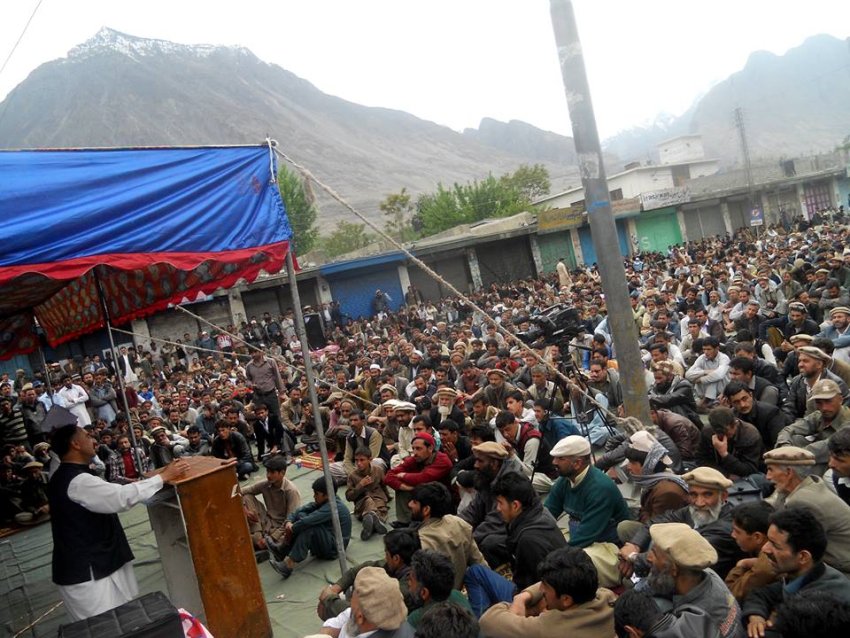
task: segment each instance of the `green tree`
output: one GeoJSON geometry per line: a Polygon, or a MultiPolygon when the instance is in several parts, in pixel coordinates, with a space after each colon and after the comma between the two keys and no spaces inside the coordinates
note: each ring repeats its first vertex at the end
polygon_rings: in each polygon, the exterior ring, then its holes
{"type": "Polygon", "coordinates": [[[318,212],[314,197],[309,185],[304,183],[296,172],[289,170],[285,165],[281,165],[278,175],[278,185],[292,230],[292,240],[297,253],[301,255],[308,253],[316,244],[319,232],[315,225],[318,212]]]}
{"type": "Polygon", "coordinates": [[[385,224],[385,229],[388,234],[399,241],[408,241],[414,238],[416,234],[411,224],[410,217],[414,210],[414,206],[412,202],[411,195],[403,187],[399,193],[394,193],[389,195],[380,203],[379,208],[388,218],[385,224]]]}
{"type": "Polygon", "coordinates": [[[342,220],[339,221],[335,230],[321,241],[322,247],[329,257],[335,257],[365,247],[375,239],[371,234],[367,233],[365,224],[350,223],[342,220]]]}
{"type": "Polygon", "coordinates": [[[536,164],[532,166],[522,165],[512,174],[507,174],[501,177],[501,181],[506,185],[517,190],[529,201],[533,201],[538,198],[549,194],[551,186],[548,170],[542,164],[536,164]]]}
{"type": "Polygon", "coordinates": [[[506,217],[531,209],[531,200],[548,192],[549,186],[548,172],[541,164],[531,167],[523,166],[514,173],[504,175],[498,179],[491,175],[483,180],[471,182],[463,185],[455,183],[450,189],[438,184],[437,192],[421,196],[417,202],[417,211],[412,221],[415,228],[421,228],[423,235],[431,235],[464,223],[472,223],[490,218],[506,217]]]}

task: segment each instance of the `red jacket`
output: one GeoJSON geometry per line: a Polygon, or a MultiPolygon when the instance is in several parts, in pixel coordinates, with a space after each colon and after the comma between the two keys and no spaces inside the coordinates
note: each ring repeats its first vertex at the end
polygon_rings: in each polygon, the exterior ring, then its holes
{"type": "Polygon", "coordinates": [[[453,465],[448,456],[443,452],[437,451],[431,462],[421,466],[414,456],[409,456],[403,460],[401,464],[389,471],[385,477],[384,481],[387,486],[397,490],[402,483],[413,486],[434,481],[445,482],[449,475],[453,465]],[[407,474],[402,481],[398,475],[402,473],[407,474]]]}

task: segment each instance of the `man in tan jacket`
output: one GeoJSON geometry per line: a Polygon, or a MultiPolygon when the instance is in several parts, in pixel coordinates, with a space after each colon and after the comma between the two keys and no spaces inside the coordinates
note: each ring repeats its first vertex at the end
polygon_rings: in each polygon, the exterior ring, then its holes
{"type": "Polygon", "coordinates": [[[593,563],[585,552],[576,547],[565,547],[549,554],[539,567],[541,582],[519,593],[511,604],[499,603],[488,609],[480,619],[481,633],[491,638],[550,638],[554,636],[568,636],[572,638],[611,638],[614,634],[613,608],[615,596],[611,591],[598,587],[598,576],[593,563]]]}
{"type": "Polygon", "coordinates": [[[776,486],[774,507],[778,510],[795,505],[807,507],[814,513],[823,526],[828,540],[828,545],[823,558],[824,562],[850,577],[850,507],[828,487],[823,478],[811,473],[816,463],[815,455],[808,450],[792,446],[785,446],[770,451],[764,454],[764,460],[767,467],[767,479],[776,486]]]}
{"type": "Polygon", "coordinates": [[[417,530],[422,548],[438,551],[449,557],[452,563],[455,577],[454,588],[460,590],[463,585],[464,575],[468,567],[475,564],[487,566],[486,562],[473,538],[471,525],[457,516],[451,514],[452,506],[451,493],[442,483],[430,482],[414,487],[409,504],[413,523],[419,523],[417,530]]]}

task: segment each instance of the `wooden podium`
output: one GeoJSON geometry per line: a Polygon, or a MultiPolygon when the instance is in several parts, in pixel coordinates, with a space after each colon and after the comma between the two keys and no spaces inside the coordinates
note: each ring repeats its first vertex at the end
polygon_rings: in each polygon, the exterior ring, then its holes
{"type": "Polygon", "coordinates": [[[256,564],[252,543],[243,509],[234,466],[214,457],[184,457],[191,469],[181,478],[171,482],[148,503],[149,519],[155,534],[171,601],[178,608],[182,607],[201,618],[215,638],[272,638],[272,629],[256,564]]]}

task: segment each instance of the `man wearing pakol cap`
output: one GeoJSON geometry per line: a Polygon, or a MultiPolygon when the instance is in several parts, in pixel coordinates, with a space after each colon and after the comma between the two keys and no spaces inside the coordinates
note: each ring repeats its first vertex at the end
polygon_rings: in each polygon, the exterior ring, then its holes
{"type": "Polygon", "coordinates": [[[407,622],[407,611],[397,580],[391,578],[381,567],[364,567],[356,575],[350,607],[335,617],[325,622],[322,628],[330,630],[324,633],[342,638],[353,638],[369,636],[376,638],[411,638],[415,635],[413,629],[407,622]]]}
{"type": "Polygon", "coordinates": [[[505,523],[498,509],[495,495],[492,491],[492,487],[499,478],[509,473],[521,474],[521,467],[516,457],[510,457],[504,446],[494,441],[487,441],[473,447],[475,496],[467,507],[458,511],[458,515],[473,527],[473,537],[489,565],[495,569],[508,562],[511,558],[505,547],[507,532],[505,523]]]}
{"type": "Polygon", "coordinates": [[[764,341],[768,336],[768,329],[773,328],[778,329],[781,333],[783,340],[779,347],[779,352],[788,352],[792,351],[791,337],[801,334],[814,335],[819,331],[817,323],[809,317],[805,304],[798,302],[793,302],[788,305],[788,313],[775,318],[764,321],[759,325],[758,338],[764,341]]]}
{"type": "Polygon", "coordinates": [[[566,547],[550,553],[539,565],[540,582],[520,592],[511,603],[498,603],[485,612],[479,621],[482,634],[492,638],[552,638],[561,636],[573,638],[610,638],[614,633],[613,612],[615,597],[610,590],[599,587],[598,575],[593,563],[585,553],[574,547],[566,547]]]}
{"type": "Polygon", "coordinates": [[[829,488],[822,477],[812,474],[816,461],[814,456],[810,451],[792,446],[785,446],[765,453],[764,460],[767,467],[767,479],[776,486],[775,494],[771,497],[777,510],[784,507],[803,506],[812,510],[823,526],[829,541],[824,557],[825,561],[846,575],[850,575],[850,507],[829,488]]]}
{"type": "Polygon", "coordinates": [[[782,580],[753,591],[746,599],[743,606],[743,615],[747,624],[748,635],[752,638],[759,638],[763,636],[780,635],[771,631],[775,612],[784,601],[812,592],[822,592],[831,596],[839,604],[850,605],[850,580],[824,562],[828,539],[817,515],[803,507],[792,507],[771,515],[767,541],[763,549],[777,573],[782,576],[782,580]]]}
{"type": "Polygon", "coordinates": [[[814,456],[818,466],[815,471],[820,475],[825,471],[828,460],[828,439],[838,431],[850,424],[850,409],[843,402],[840,386],[831,379],[821,379],[813,386],[809,399],[814,403],[815,411],[809,413],[782,429],[778,435],[776,443],[777,447],[792,445],[809,450],[814,456]]]}
{"type": "Polygon", "coordinates": [[[439,430],[439,424],[443,421],[448,419],[460,424],[464,423],[465,417],[462,411],[457,407],[456,402],[458,394],[455,390],[447,386],[444,386],[437,389],[433,397],[436,401],[429,413],[430,420],[433,427],[439,430]]]}
{"type": "Polygon", "coordinates": [[[408,522],[412,519],[408,503],[415,486],[433,481],[447,481],[452,468],[452,463],[446,454],[437,450],[435,438],[427,433],[418,433],[413,437],[412,446],[412,454],[387,473],[384,482],[396,492],[396,514],[399,521],[408,522]]]}
{"type": "MultiPolygon", "coordinates": [[[[731,535],[732,525],[732,506],[727,502],[728,490],[734,483],[717,470],[709,467],[699,467],[683,475],[684,481],[688,484],[690,505],[665,513],[650,520],[649,526],[659,523],[683,523],[698,531],[714,548],[718,555],[714,570],[723,578],[743,555],[731,535]]],[[[643,558],[640,554],[648,549],[651,539],[648,526],[643,526],[633,532],[629,541],[624,544],[619,553],[621,573],[630,574],[632,565],[641,565],[643,558]]]]}
{"type": "Polygon", "coordinates": [[[551,456],[560,476],[554,483],[544,505],[556,519],[565,514],[569,515],[570,545],[584,549],[592,559],[600,573],[600,583],[613,585],[619,581],[617,569],[617,525],[630,517],[626,502],[611,478],[591,464],[591,446],[585,437],[574,435],[563,439],[551,449],[551,456]]]}
{"type": "Polygon", "coordinates": [[[24,465],[22,471],[25,478],[18,488],[20,493],[20,506],[22,511],[14,516],[15,522],[21,525],[36,525],[50,519],[50,508],[47,493],[47,478],[43,472],[43,464],[37,461],[30,461],[24,465]]]}
{"type": "Polygon", "coordinates": [[[826,369],[830,361],[830,357],[820,349],[810,346],[800,346],[796,351],[798,359],[797,364],[800,373],[789,383],[789,390],[781,408],[790,421],[798,420],[816,409],[812,397],[815,385],[821,380],[829,380],[837,384],[844,405],[850,404],[850,389],[838,376],[826,369]]]}
{"type": "Polygon", "coordinates": [[[829,314],[829,322],[825,324],[822,330],[815,336],[827,338],[832,341],[834,345],[833,357],[846,363],[850,364],[850,308],[843,306],[839,306],[832,309],[829,314]]]}
{"type": "Polygon", "coordinates": [[[745,638],[746,634],[742,624],[741,608],[723,581],[711,567],[716,564],[718,557],[714,547],[699,533],[684,523],[657,523],[649,527],[652,543],[647,558],[651,566],[647,584],[661,606],[665,601],[674,615],[691,606],[704,610],[711,618],[723,638],[745,638]]]}
{"type": "Polygon", "coordinates": [[[507,396],[516,389],[511,383],[507,382],[508,374],[503,370],[496,368],[488,369],[486,374],[488,385],[482,388],[475,396],[482,394],[486,397],[488,404],[502,410],[507,409],[506,400],[507,396]]]}

